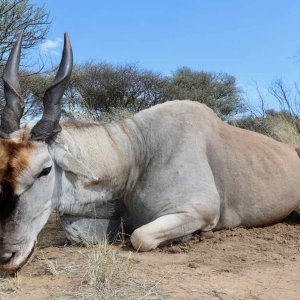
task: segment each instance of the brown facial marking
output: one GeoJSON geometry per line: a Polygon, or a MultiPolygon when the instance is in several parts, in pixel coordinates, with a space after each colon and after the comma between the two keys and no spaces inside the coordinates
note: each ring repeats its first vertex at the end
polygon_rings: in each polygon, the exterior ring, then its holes
{"type": "Polygon", "coordinates": [[[4,181],[9,181],[15,188],[16,181],[19,175],[28,165],[30,155],[34,148],[34,144],[31,142],[24,142],[18,143],[13,141],[7,140],[2,140],[0,143],[0,183],[4,181]]]}
{"type": "Polygon", "coordinates": [[[0,140],[0,183],[1,187],[0,192],[0,218],[7,218],[14,210],[16,206],[18,198],[15,194],[15,190],[17,182],[18,177],[20,174],[28,165],[30,153],[34,150],[34,144],[31,142],[27,142],[19,143],[9,140],[0,140]]]}

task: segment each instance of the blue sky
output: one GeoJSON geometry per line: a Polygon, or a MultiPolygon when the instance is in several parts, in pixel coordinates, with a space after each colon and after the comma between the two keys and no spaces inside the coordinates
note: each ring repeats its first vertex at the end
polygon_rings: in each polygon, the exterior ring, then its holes
{"type": "Polygon", "coordinates": [[[254,80],[264,89],[274,80],[281,77],[291,84],[300,80],[300,65],[298,57],[300,44],[300,0],[280,0],[213,0],[191,0],[187,1],[167,0],[140,1],[135,0],[119,1],[103,1],[99,0],[75,1],[68,0],[58,1],[32,0],[39,5],[43,4],[50,12],[52,20],[51,30],[43,50],[59,60],[61,40],[65,31],[69,33],[73,47],[75,62],[82,62],[91,60],[95,62],[105,61],[111,63],[137,63],[142,67],[165,74],[169,74],[178,67],[187,66],[197,70],[220,72],[226,72],[236,77],[239,85],[251,98],[255,98],[250,86],[254,80]]]}

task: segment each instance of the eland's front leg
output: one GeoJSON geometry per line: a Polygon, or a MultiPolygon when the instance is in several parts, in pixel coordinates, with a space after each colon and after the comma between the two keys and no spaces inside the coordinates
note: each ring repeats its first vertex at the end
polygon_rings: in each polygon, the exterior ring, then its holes
{"type": "Polygon", "coordinates": [[[134,248],[138,251],[148,251],[156,248],[157,246],[166,241],[177,239],[192,233],[198,230],[205,231],[205,232],[210,231],[215,227],[218,221],[219,217],[219,213],[216,212],[214,215],[202,217],[188,212],[184,212],[180,213],[162,216],[151,222],[136,229],[133,233],[131,237],[131,242],[134,248]]]}
{"type": "Polygon", "coordinates": [[[113,239],[117,234],[120,227],[120,220],[112,219],[100,219],[86,218],[67,215],[63,215],[61,218],[61,224],[66,233],[69,240],[74,243],[93,244],[99,243],[108,238],[113,239]]]}

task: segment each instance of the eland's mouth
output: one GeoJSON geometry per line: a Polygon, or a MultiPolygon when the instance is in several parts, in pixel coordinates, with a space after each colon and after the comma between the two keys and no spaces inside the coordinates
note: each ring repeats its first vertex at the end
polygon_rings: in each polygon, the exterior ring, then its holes
{"type": "Polygon", "coordinates": [[[28,253],[20,253],[16,252],[10,253],[5,253],[0,259],[0,270],[6,271],[9,273],[13,273],[17,272],[25,265],[29,262],[34,252],[35,248],[35,242],[34,245],[28,253]]]}

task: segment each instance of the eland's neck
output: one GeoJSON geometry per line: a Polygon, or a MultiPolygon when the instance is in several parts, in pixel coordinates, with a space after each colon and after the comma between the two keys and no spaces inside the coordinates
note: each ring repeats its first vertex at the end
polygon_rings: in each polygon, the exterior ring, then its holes
{"type": "Polygon", "coordinates": [[[73,213],[78,210],[92,210],[96,203],[107,203],[111,200],[121,199],[131,192],[135,185],[138,179],[145,169],[150,159],[151,153],[149,138],[145,133],[143,122],[135,118],[133,118],[110,124],[86,124],[67,122],[62,124],[63,129],[61,136],[71,153],[87,167],[99,178],[99,182],[91,184],[87,183],[73,184],[70,180],[61,186],[62,194],[65,194],[64,199],[57,205],[62,213],[73,213]],[[69,193],[73,194],[68,198],[69,193]],[[76,201],[78,197],[81,201],[76,201]]]}

